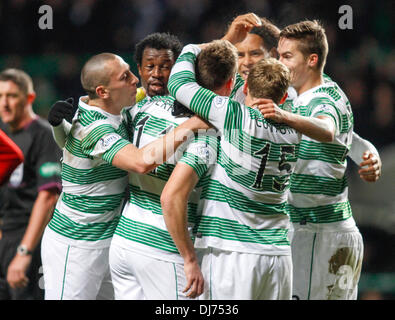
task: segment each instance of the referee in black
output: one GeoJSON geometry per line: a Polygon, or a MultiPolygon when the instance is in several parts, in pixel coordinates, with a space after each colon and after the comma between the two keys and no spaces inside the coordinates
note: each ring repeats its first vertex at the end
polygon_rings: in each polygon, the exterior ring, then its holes
{"type": "Polygon", "coordinates": [[[0,300],[36,300],[43,299],[44,293],[40,285],[40,268],[41,264],[40,251],[40,243],[43,230],[50,219],[61,188],[60,169],[61,152],[54,140],[48,123],[33,112],[32,105],[36,97],[31,77],[22,70],[14,69],[7,69],[0,73],[0,127],[19,147],[22,151],[24,156],[24,162],[15,169],[8,180],[0,189],[0,300]]]}

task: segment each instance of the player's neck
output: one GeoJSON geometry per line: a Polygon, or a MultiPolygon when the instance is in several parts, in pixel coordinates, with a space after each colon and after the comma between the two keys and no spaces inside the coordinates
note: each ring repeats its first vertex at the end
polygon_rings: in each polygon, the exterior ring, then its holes
{"type": "Polygon", "coordinates": [[[306,81],[301,85],[297,88],[295,86],[295,88],[297,91],[298,95],[299,95],[317,86],[321,85],[324,81],[323,82],[323,77],[321,72],[312,72],[306,79],[306,81]]]}
{"type": "Polygon", "coordinates": [[[252,107],[254,99],[248,92],[244,101],[244,105],[250,107],[252,107]]]}
{"type": "Polygon", "coordinates": [[[105,100],[101,99],[89,99],[88,103],[87,104],[92,106],[97,107],[108,113],[115,115],[119,115],[122,108],[120,108],[112,104],[106,102],[105,100]]]}
{"type": "Polygon", "coordinates": [[[212,91],[216,94],[220,96],[229,96],[231,93],[233,86],[233,79],[230,79],[220,87],[217,89],[212,91]]]}

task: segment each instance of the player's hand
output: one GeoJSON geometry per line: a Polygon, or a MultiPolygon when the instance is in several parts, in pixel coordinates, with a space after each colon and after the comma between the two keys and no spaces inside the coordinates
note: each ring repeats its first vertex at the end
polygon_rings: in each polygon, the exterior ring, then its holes
{"type": "Polygon", "coordinates": [[[193,132],[197,132],[203,130],[207,130],[214,127],[212,125],[203,119],[196,115],[195,115],[191,117],[191,118],[184,122],[193,132]]]}
{"type": "Polygon", "coordinates": [[[184,270],[186,277],[187,283],[185,288],[183,291],[184,293],[188,292],[186,296],[190,298],[195,298],[202,294],[204,289],[204,279],[199,266],[197,262],[195,261],[193,262],[184,262],[184,270]]]}
{"type": "Polygon", "coordinates": [[[366,151],[363,155],[363,161],[359,165],[361,169],[358,172],[360,176],[361,179],[367,182],[375,182],[380,178],[381,174],[382,165],[380,157],[375,154],[371,153],[370,151],[366,151]]]}
{"type": "Polygon", "coordinates": [[[278,107],[276,103],[275,103],[270,99],[266,99],[263,98],[259,99],[254,99],[252,107],[256,108],[261,112],[265,119],[269,119],[274,121],[278,123],[283,123],[286,117],[286,111],[285,111],[278,107]]]}
{"type": "Polygon", "coordinates": [[[30,264],[32,259],[31,255],[21,256],[23,255],[16,254],[10,264],[8,268],[7,275],[7,281],[11,288],[21,288],[26,287],[29,281],[26,275],[26,272],[30,264]]]}
{"type": "Polygon", "coordinates": [[[65,101],[61,100],[54,103],[52,106],[48,115],[48,120],[51,125],[55,127],[56,126],[60,125],[63,120],[64,119],[70,123],[71,123],[75,113],[78,107],[73,105],[74,99],[71,97],[66,100],[65,101]]]}
{"type": "Polygon", "coordinates": [[[235,18],[232,22],[228,29],[227,33],[225,35],[221,40],[229,40],[233,45],[244,40],[248,33],[253,27],[262,25],[261,19],[253,13],[249,13],[247,14],[241,15],[235,18]]]}

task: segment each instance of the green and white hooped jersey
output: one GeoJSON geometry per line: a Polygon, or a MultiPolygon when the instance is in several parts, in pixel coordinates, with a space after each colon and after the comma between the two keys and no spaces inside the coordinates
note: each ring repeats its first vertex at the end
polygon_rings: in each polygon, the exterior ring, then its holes
{"type": "Polygon", "coordinates": [[[205,185],[202,192],[203,208],[195,243],[195,247],[215,247],[223,250],[272,255],[290,255],[290,248],[287,236],[289,221],[286,209],[289,180],[296,163],[301,135],[288,126],[271,123],[264,119],[259,111],[245,106],[227,97],[218,96],[212,92],[199,86],[196,82],[194,67],[195,61],[200,49],[193,45],[187,45],[183,50],[172,70],[168,86],[170,92],[176,99],[215,126],[221,133],[220,149],[217,162],[210,179],[205,185]]]}
{"type": "Polygon", "coordinates": [[[335,222],[346,221],[335,226],[340,227],[351,227],[355,225],[348,197],[348,188],[345,172],[347,164],[346,157],[352,142],[353,128],[353,116],[350,104],[346,96],[336,83],[326,76],[324,83],[301,94],[294,101],[294,106],[301,115],[312,116],[326,115],[332,118],[336,126],[335,140],[331,143],[321,143],[303,135],[299,152],[299,158],[293,175],[291,179],[291,188],[289,198],[290,215],[292,223],[306,223],[320,224],[322,229],[328,224],[328,228],[332,228],[335,222]]]}
{"type": "Polygon", "coordinates": [[[62,172],[62,183],[63,189],[58,201],[52,218],[48,226],[59,240],[78,247],[97,248],[108,247],[119,219],[127,185],[127,172],[117,168],[111,165],[114,155],[121,149],[129,144],[126,125],[121,115],[115,115],[108,113],[97,107],[88,105],[80,99],[78,111],[75,117],[63,151],[62,172]]]}
{"type": "MultiPolygon", "coordinates": [[[[182,162],[192,167],[201,179],[191,194],[188,203],[188,225],[193,239],[192,230],[197,221],[197,212],[202,183],[207,177],[211,164],[215,163],[217,144],[217,135],[214,131],[212,136],[204,135],[192,138],[182,144],[168,161],[160,165],[153,171],[147,174],[129,173],[129,199],[123,210],[121,219],[116,229],[113,241],[124,248],[142,253],[162,260],[179,263],[184,263],[166,227],[161,207],[160,196],[165,185],[177,163],[182,162]]],[[[151,98],[147,97],[129,110],[127,115],[134,129],[133,136],[133,143],[140,148],[157,139],[188,119],[187,117],[174,117],[172,113],[174,100],[171,96],[156,96],[151,98]]]]}

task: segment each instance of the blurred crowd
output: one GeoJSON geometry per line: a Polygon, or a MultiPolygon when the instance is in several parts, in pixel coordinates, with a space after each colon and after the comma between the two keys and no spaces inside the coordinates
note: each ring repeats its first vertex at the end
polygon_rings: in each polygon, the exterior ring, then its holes
{"type": "MultiPolygon", "coordinates": [[[[15,67],[25,70],[33,77],[37,98],[34,109],[45,118],[52,103],[70,96],[76,98],[83,93],[79,78],[81,66],[88,56],[101,52],[112,52],[122,55],[137,73],[132,57],[135,44],[146,35],[157,31],[174,33],[184,43],[201,43],[222,37],[232,19],[241,13],[252,12],[269,19],[280,27],[305,19],[319,19],[326,28],[330,49],[325,72],[340,84],[350,99],[354,114],[355,130],[362,137],[371,141],[381,151],[386,150],[388,162],[383,161],[383,178],[378,184],[365,186],[351,173],[350,199],[357,219],[362,221],[362,229],[366,245],[365,272],[388,274],[394,284],[395,256],[393,248],[395,232],[385,229],[382,225],[393,226],[395,207],[390,190],[394,190],[392,175],[395,135],[395,46],[393,40],[395,36],[395,11],[391,0],[370,1],[344,0],[324,1],[307,0],[301,1],[249,0],[124,0],[115,1],[94,0],[2,0],[0,4],[0,25],[2,32],[2,40],[0,44],[0,69],[15,67]],[[38,23],[40,16],[37,9],[43,4],[50,5],[53,10],[53,30],[40,30],[38,23]],[[352,29],[341,30],[338,24],[340,16],[339,7],[346,4],[352,8],[352,29]],[[383,218],[373,223],[367,217],[373,209],[383,207],[383,218]],[[387,256],[377,250],[384,245],[387,256]],[[372,189],[377,193],[376,198],[372,198],[372,189]]],[[[366,278],[362,285],[366,284],[366,299],[393,297],[388,293],[383,293],[378,289],[370,290],[368,283],[375,280],[366,278]]]]}

